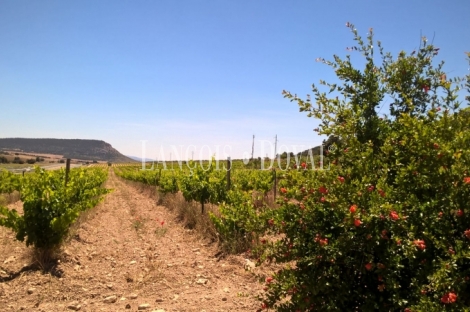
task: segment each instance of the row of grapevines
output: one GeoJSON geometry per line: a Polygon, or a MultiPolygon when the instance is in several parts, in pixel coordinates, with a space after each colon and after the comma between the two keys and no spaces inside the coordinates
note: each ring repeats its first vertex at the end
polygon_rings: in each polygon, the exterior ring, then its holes
{"type": "Polygon", "coordinates": [[[190,162],[191,169],[165,170],[162,168],[155,170],[143,170],[134,166],[115,168],[116,174],[125,179],[151,185],[158,186],[163,193],[174,193],[181,191],[186,200],[195,200],[203,205],[207,203],[219,204],[228,200],[227,191],[236,189],[245,192],[258,191],[265,195],[273,188],[275,175],[274,171],[268,170],[249,170],[245,169],[235,170],[232,169],[230,176],[230,184],[228,184],[226,170],[217,170],[217,167],[213,164],[205,166],[199,166],[194,163],[190,162]]]}
{"type": "Polygon", "coordinates": [[[252,191],[254,190],[259,191],[265,194],[272,190],[275,176],[275,172],[268,170],[236,170],[233,175],[232,182],[236,188],[238,188],[244,191],[252,191]]]}
{"type": "Polygon", "coordinates": [[[19,191],[22,181],[24,177],[20,175],[9,172],[11,171],[4,170],[0,170],[0,194],[10,194],[14,192],[15,191],[19,191]]]}
{"type": "Polygon", "coordinates": [[[109,190],[101,187],[107,177],[107,171],[96,168],[85,169],[77,168],[70,171],[67,185],[65,181],[65,170],[49,171],[37,167],[34,173],[22,180],[19,189],[23,203],[23,215],[19,214],[16,210],[10,210],[4,207],[0,207],[0,225],[10,228],[16,232],[16,238],[21,241],[26,240],[26,244],[43,249],[51,249],[59,245],[66,236],[69,228],[77,218],[80,213],[95,206],[109,190]]]}
{"type": "Polygon", "coordinates": [[[204,204],[208,203],[217,204],[219,210],[217,214],[210,213],[210,218],[219,234],[219,238],[227,251],[236,252],[247,249],[253,240],[257,240],[257,234],[266,222],[263,212],[267,208],[254,205],[252,191],[260,192],[265,195],[274,187],[275,172],[268,170],[232,169],[230,173],[230,184],[227,183],[227,170],[217,170],[217,166],[211,165],[198,166],[190,161],[189,165],[193,169],[165,170],[161,168],[154,170],[143,170],[134,166],[115,168],[116,174],[126,179],[156,186],[164,193],[172,193],[181,192],[186,201],[195,201],[201,204],[201,209],[204,213],[204,204]]]}

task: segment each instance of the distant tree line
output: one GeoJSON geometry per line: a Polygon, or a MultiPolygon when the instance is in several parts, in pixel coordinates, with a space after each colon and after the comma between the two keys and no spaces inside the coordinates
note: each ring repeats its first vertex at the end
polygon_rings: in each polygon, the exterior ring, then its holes
{"type": "Polygon", "coordinates": [[[37,156],[36,158],[32,158],[28,159],[25,160],[17,156],[13,158],[14,159],[10,161],[7,157],[3,156],[0,156],[0,163],[3,164],[7,164],[11,163],[16,164],[24,164],[25,162],[28,164],[34,164],[37,162],[43,162],[44,160],[44,158],[37,156]]]}

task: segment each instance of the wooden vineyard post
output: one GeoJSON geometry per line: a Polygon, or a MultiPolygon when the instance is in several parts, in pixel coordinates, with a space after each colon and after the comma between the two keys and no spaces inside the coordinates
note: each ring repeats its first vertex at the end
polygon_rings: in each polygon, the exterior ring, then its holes
{"type": "Polygon", "coordinates": [[[66,163],[65,179],[65,186],[67,186],[68,180],[70,169],[70,163],[71,159],[67,158],[66,163]]]}
{"type": "Polygon", "coordinates": [[[276,201],[277,185],[277,181],[276,172],[274,168],[273,169],[273,192],[274,194],[273,199],[274,203],[276,201]]]}
{"type": "Polygon", "coordinates": [[[227,190],[230,190],[231,186],[231,179],[230,177],[231,173],[230,175],[231,169],[231,161],[229,156],[227,159],[227,176],[226,174],[227,180],[227,190]]]}

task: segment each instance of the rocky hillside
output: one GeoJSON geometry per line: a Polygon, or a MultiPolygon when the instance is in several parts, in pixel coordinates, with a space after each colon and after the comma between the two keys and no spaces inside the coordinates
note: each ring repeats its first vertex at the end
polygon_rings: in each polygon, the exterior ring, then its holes
{"type": "Polygon", "coordinates": [[[63,139],[51,139],[15,138],[0,138],[0,150],[13,150],[21,152],[29,153],[48,154],[61,155],[66,158],[85,160],[107,161],[116,162],[133,162],[135,161],[123,155],[111,146],[110,144],[100,140],[63,139]]]}

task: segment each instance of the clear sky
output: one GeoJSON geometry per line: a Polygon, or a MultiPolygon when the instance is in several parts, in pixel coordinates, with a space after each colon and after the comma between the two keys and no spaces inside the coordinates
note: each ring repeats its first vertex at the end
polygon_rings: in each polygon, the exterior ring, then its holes
{"type": "Polygon", "coordinates": [[[234,159],[251,154],[252,135],[255,135],[255,156],[273,155],[271,146],[277,133],[279,150],[299,151],[320,144],[324,138],[312,131],[319,122],[298,112],[298,105],[283,98],[281,91],[285,89],[303,97],[310,92],[310,85],[322,79],[333,82],[335,78],[329,66],[314,61],[319,56],[330,60],[333,54],[347,55],[346,47],[353,45],[352,35],[344,23],[352,22],[364,38],[373,26],[376,39],[381,40],[386,50],[395,53],[404,50],[409,52],[418,47],[421,35],[425,35],[441,48],[439,58],[446,60],[445,70],[449,77],[468,74],[468,66],[464,52],[470,51],[470,0],[243,0],[143,0],[17,1],[0,0],[0,137],[71,138],[104,140],[126,155],[142,156],[142,140],[146,140],[146,157],[169,158],[174,144],[181,159],[195,151],[195,158],[215,153],[218,144],[220,157],[224,157],[223,150],[234,159]]]}

